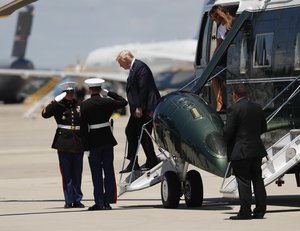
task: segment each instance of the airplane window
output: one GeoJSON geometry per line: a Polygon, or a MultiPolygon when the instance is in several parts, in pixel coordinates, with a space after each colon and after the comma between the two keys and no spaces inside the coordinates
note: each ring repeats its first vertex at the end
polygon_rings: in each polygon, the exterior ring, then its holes
{"type": "Polygon", "coordinates": [[[298,33],[296,39],[295,53],[295,57],[294,68],[296,70],[300,70],[300,33],[298,33]]]}
{"type": "Polygon", "coordinates": [[[253,62],[253,66],[254,68],[267,67],[271,67],[272,60],[271,59],[272,55],[273,39],[273,33],[269,33],[265,34],[257,34],[256,37],[254,48],[253,62]]]}

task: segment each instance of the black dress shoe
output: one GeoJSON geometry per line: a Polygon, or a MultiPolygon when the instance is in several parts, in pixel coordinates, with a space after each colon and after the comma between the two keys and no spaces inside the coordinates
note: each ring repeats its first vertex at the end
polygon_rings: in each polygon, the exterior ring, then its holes
{"type": "Polygon", "coordinates": [[[251,215],[247,216],[235,215],[237,216],[231,216],[230,219],[233,220],[248,220],[252,219],[252,216],[251,215]]]}
{"type": "Polygon", "coordinates": [[[64,206],[65,209],[72,208],[72,203],[66,203],[64,206]]]}
{"type": "Polygon", "coordinates": [[[127,173],[132,171],[132,169],[124,168],[126,169],[124,169],[118,172],[122,174],[123,173],[127,173]]]}
{"type": "Polygon", "coordinates": [[[147,171],[151,169],[146,163],[144,164],[140,167],[141,171],[147,171]]]}
{"type": "Polygon", "coordinates": [[[157,160],[156,162],[152,161],[154,162],[150,164],[148,163],[147,162],[140,167],[141,171],[146,171],[151,169],[156,166],[159,162],[157,160]]]}
{"type": "MultiPolygon", "coordinates": [[[[132,171],[132,164],[130,163],[127,167],[119,172],[120,173],[127,173],[132,171]]],[[[134,170],[140,170],[140,168],[138,164],[135,164],[134,170]]]]}
{"type": "Polygon", "coordinates": [[[83,205],[80,201],[78,202],[73,203],[73,208],[85,208],[85,207],[84,203],[83,205]]]}
{"type": "Polygon", "coordinates": [[[105,210],[112,210],[112,206],[111,208],[110,204],[105,204],[104,206],[105,210]]]}
{"type": "Polygon", "coordinates": [[[105,208],[102,206],[100,206],[96,204],[88,208],[88,211],[104,210],[105,208]]]}
{"type": "Polygon", "coordinates": [[[255,212],[252,216],[252,219],[264,219],[264,214],[256,213],[255,212]]]}

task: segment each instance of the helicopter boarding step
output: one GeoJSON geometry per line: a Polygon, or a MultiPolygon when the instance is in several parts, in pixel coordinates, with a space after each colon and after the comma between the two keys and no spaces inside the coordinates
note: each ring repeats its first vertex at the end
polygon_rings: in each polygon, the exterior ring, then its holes
{"type": "Polygon", "coordinates": [[[176,171],[175,163],[173,159],[170,154],[167,151],[160,149],[160,154],[156,156],[161,161],[155,166],[151,169],[146,171],[136,170],[132,170],[128,176],[127,176],[123,182],[120,178],[119,188],[119,192],[118,196],[120,196],[126,192],[130,192],[144,189],[152,186],[160,182],[161,182],[162,178],[163,177],[165,172],[170,171],[176,171]]]}
{"type": "MultiPolygon", "coordinates": [[[[267,158],[263,158],[262,171],[262,176],[264,180],[264,185],[267,186],[271,183],[280,178],[292,168],[300,163],[300,129],[293,129],[274,144],[267,150],[267,158]]],[[[231,177],[225,186],[225,177],[221,187],[220,192],[223,193],[223,197],[228,198],[238,198],[237,182],[235,177],[231,177]]],[[[225,176],[228,174],[226,172],[225,176]]]]}

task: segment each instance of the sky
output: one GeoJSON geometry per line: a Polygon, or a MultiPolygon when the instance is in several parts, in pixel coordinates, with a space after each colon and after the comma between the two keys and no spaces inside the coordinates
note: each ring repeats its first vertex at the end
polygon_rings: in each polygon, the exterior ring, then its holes
{"type": "MultiPolygon", "coordinates": [[[[150,42],[193,38],[197,36],[201,10],[204,0],[40,0],[34,3],[34,16],[32,28],[28,43],[25,57],[33,62],[36,69],[62,69],[69,65],[76,64],[77,60],[83,62],[89,53],[97,48],[130,43],[139,42],[143,43],[150,42]]],[[[0,60],[8,59],[11,55],[18,11],[8,17],[0,19],[0,60]]]]}

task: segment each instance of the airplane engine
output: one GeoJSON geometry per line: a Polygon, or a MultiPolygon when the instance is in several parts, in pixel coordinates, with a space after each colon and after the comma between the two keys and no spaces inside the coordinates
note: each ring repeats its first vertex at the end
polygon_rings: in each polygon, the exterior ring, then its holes
{"type": "MultiPolygon", "coordinates": [[[[16,29],[12,52],[13,62],[9,59],[5,65],[1,64],[0,68],[21,69],[33,69],[34,67],[33,63],[29,60],[25,58],[25,54],[27,45],[27,41],[31,31],[32,22],[33,18],[33,12],[34,6],[27,6],[25,11],[20,11],[18,15],[18,19],[16,29]]],[[[0,101],[3,101],[5,103],[19,103],[23,101],[24,97],[19,93],[23,87],[25,83],[25,79],[18,75],[8,75],[2,74],[4,75],[0,75],[0,101]]],[[[30,0],[25,2],[32,2],[34,0],[30,0]]]]}
{"type": "Polygon", "coordinates": [[[224,177],[228,163],[227,161],[226,146],[223,137],[223,122],[220,116],[207,104],[205,100],[195,94],[187,92],[180,92],[176,91],[164,96],[156,107],[153,118],[153,128],[155,138],[159,146],[160,146],[177,157],[193,165],[218,176],[224,177]]]}
{"type": "Polygon", "coordinates": [[[21,100],[23,99],[19,98],[19,94],[18,94],[22,88],[24,84],[24,80],[19,76],[8,76],[0,75],[0,101],[2,101],[5,103],[17,103],[23,101],[21,100]]]}

